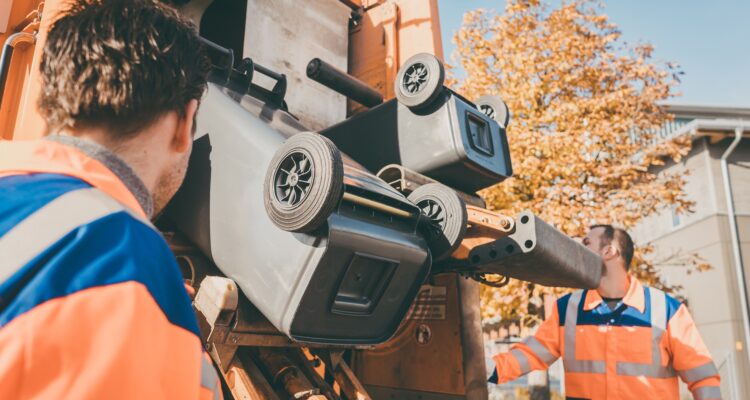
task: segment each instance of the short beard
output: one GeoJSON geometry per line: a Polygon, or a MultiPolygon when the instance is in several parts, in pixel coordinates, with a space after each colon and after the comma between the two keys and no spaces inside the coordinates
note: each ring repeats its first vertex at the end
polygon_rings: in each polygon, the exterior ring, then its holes
{"type": "Polygon", "coordinates": [[[185,177],[187,169],[189,157],[189,152],[184,157],[175,167],[164,172],[158,179],[153,194],[154,214],[154,219],[156,219],[179,189],[185,177]]]}

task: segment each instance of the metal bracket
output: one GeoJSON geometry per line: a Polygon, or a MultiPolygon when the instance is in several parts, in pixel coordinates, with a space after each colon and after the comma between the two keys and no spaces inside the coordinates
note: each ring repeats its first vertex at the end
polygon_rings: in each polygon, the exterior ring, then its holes
{"type": "Polygon", "coordinates": [[[496,241],[500,238],[505,237],[513,233],[515,229],[515,220],[512,218],[499,213],[481,208],[471,205],[467,205],[468,225],[465,236],[460,245],[452,255],[453,259],[467,259],[471,251],[475,248],[482,245],[496,241]]]}
{"type": "Polygon", "coordinates": [[[471,250],[468,257],[468,266],[458,272],[474,273],[499,274],[547,286],[582,288],[592,289],[598,287],[602,271],[602,260],[598,255],[541,220],[528,210],[517,216],[514,233],[489,243],[478,246],[471,250]]]}
{"type": "Polygon", "coordinates": [[[325,363],[329,367],[336,382],[347,399],[368,400],[372,400],[372,398],[350,367],[343,358],[343,351],[339,350],[322,350],[318,352],[325,363]]]}
{"type": "Polygon", "coordinates": [[[220,343],[224,342],[231,328],[230,326],[236,312],[239,300],[239,292],[235,282],[233,280],[222,277],[213,276],[205,278],[201,284],[194,301],[194,306],[196,310],[202,314],[211,329],[206,341],[220,343]]]}

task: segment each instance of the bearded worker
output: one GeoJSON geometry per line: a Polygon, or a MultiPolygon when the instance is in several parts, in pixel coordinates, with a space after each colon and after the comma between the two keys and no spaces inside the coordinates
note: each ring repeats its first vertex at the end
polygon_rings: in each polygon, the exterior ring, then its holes
{"type": "Polygon", "coordinates": [[[599,288],[595,290],[578,290],[557,300],[550,315],[540,326],[536,334],[511,347],[511,351],[493,356],[497,367],[489,382],[501,383],[513,380],[533,370],[544,370],[562,356],[565,373],[565,393],[567,399],[679,399],[678,376],[682,379],[697,400],[721,398],[719,374],[686,306],[660,290],[644,286],[627,273],[634,255],[633,241],[626,231],[609,225],[596,225],[591,227],[582,243],[603,258],[603,273],[599,288]]]}

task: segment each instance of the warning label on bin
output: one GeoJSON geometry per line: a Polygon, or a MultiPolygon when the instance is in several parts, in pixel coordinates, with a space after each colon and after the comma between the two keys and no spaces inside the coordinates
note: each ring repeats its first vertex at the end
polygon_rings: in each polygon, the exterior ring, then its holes
{"type": "Polygon", "coordinates": [[[446,319],[446,305],[419,304],[412,307],[412,311],[409,316],[409,319],[423,319],[442,320],[446,319]]]}
{"type": "Polygon", "coordinates": [[[437,302],[435,301],[445,302],[447,299],[447,287],[443,286],[439,286],[423,285],[420,290],[416,298],[416,302],[437,302]]]}
{"type": "Polygon", "coordinates": [[[439,286],[423,285],[420,289],[420,291],[410,309],[407,315],[407,319],[432,320],[446,320],[447,296],[447,287],[443,286],[439,286]]]}

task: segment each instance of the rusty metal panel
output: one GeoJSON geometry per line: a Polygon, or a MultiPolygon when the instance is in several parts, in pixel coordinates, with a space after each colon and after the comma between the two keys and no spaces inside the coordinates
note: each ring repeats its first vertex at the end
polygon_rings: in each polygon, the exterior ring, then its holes
{"type": "Polygon", "coordinates": [[[320,129],[341,121],[346,118],[346,101],[344,97],[307,78],[305,74],[307,64],[312,59],[317,57],[342,70],[347,70],[348,24],[351,9],[341,2],[334,0],[248,0],[243,55],[277,72],[287,75],[288,86],[286,98],[290,111],[299,118],[305,126],[315,130],[320,129]]]}
{"type": "Polygon", "coordinates": [[[352,362],[352,368],[374,398],[388,398],[433,400],[444,399],[487,399],[486,375],[479,309],[479,298],[478,283],[462,278],[455,274],[436,275],[432,284],[423,286],[410,312],[395,337],[385,344],[370,350],[357,351],[352,362]]]}
{"type": "Polygon", "coordinates": [[[466,399],[484,399],[488,398],[487,373],[485,366],[485,360],[484,345],[481,324],[480,298],[479,283],[472,280],[457,278],[458,291],[461,320],[461,341],[463,349],[463,360],[464,379],[466,399]]]}

